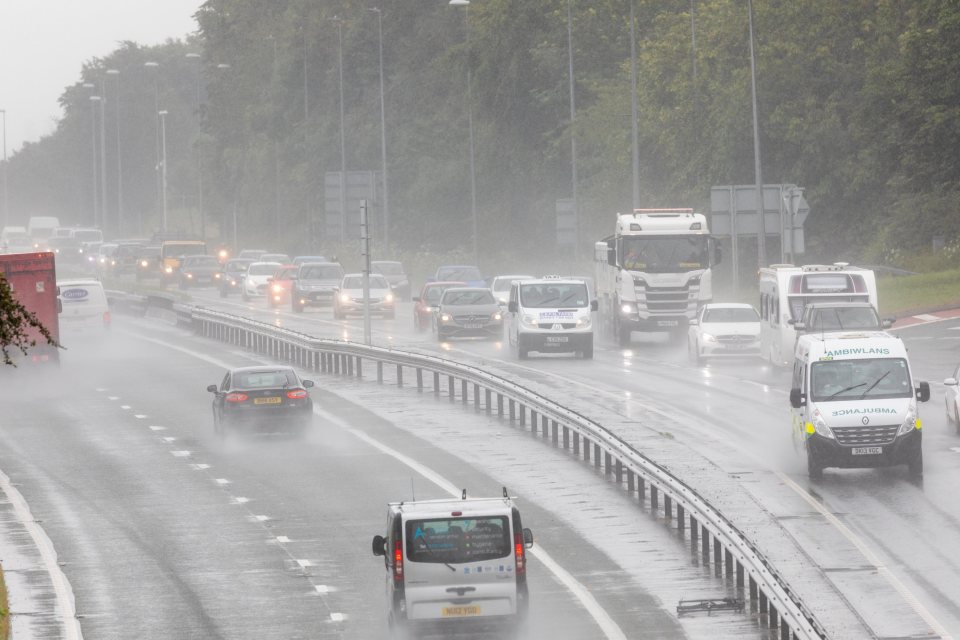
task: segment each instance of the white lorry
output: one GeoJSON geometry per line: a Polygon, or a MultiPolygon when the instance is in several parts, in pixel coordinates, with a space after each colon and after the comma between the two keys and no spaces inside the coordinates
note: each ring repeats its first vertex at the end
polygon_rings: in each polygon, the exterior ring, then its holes
{"type": "Polygon", "coordinates": [[[599,323],[606,328],[622,347],[630,343],[632,331],[653,332],[669,332],[679,337],[686,335],[688,325],[702,305],[712,301],[712,266],[720,261],[719,247],[710,236],[705,216],[690,209],[636,209],[632,214],[617,214],[615,234],[595,244],[596,286],[599,309],[599,323]]]}

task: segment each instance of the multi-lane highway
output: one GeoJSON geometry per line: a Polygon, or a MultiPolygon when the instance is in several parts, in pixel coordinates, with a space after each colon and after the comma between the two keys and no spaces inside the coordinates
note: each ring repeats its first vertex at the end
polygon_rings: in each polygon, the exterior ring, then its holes
{"type": "MultiPolygon", "coordinates": [[[[319,379],[314,429],[306,440],[219,440],[213,435],[206,386],[219,381],[225,367],[253,363],[252,355],[193,337],[159,320],[117,319],[113,333],[102,340],[70,339],[60,371],[37,378],[20,371],[4,376],[4,419],[0,424],[0,465],[49,537],[74,595],[83,635],[88,638],[167,637],[280,638],[317,637],[374,638],[386,635],[382,561],[369,554],[369,539],[383,527],[384,505],[389,500],[439,496],[464,485],[473,494],[497,494],[502,483],[518,496],[538,543],[531,570],[533,605],[528,638],[764,637],[750,617],[733,614],[676,618],[673,608],[679,598],[723,595],[729,591],[672,532],[591,469],[501,421],[424,393],[330,376],[319,379]]],[[[932,401],[923,407],[926,471],[923,484],[911,483],[902,469],[827,472],[822,481],[810,483],[789,439],[785,373],[753,362],[692,367],[680,347],[647,338],[627,349],[600,348],[592,362],[556,357],[516,362],[501,344],[473,341],[438,343],[428,334],[416,334],[407,304],[393,321],[374,321],[374,343],[445,354],[509,376],[608,422],[705,494],[754,538],[840,638],[960,635],[956,549],[960,503],[951,489],[960,464],[958,436],[944,418],[941,381],[956,365],[959,333],[948,322],[903,330],[915,368],[935,388],[932,401]]],[[[329,310],[268,311],[263,301],[220,300],[214,292],[196,291],[193,302],[328,337],[360,339],[360,320],[334,321],[329,310]]],[[[27,553],[32,543],[10,517],[0,527],[0,548],[27,553]]],[[[64,628],[39,615],[14,620],[35,637],[62,637],[64,628]]],[[[42,599],[56,591],[40,577],[30,580],[13,580],[42,599]]]]}

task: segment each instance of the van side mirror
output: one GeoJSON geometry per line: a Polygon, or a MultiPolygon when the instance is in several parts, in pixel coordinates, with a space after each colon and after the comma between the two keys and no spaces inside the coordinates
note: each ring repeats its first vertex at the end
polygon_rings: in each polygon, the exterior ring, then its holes
{"type": "Polygon", "coordinates": [[[792,388],[790,392],[790,403],[793,408],[798,408],[802,407],[805,403],[805,398],[800,389],[798,388],[792,388]]]}
{"type": "Polygon", "coordinates": [[[610,239],[607,244],[608,246],[607,261],[610,266],[617,266],[617,259],[615,245],[615,239],[610,239]]]}
{"type": "Polygon", "coordinates": [[[527,528],[523,528],[523,538],[524,544],[526,548],[531,548],[534,542],[534,538],[531,529],[527,528]]]}
{"type": "Polygon", "coordinates": [[[516,313],[518,310],[518,305],[516,301],[509,301],[508,304],[508,311],[512,313],[516,313]]]}
{"type": "Polygon", "coordinates": [[[590,310],[593,311],[598,311],[599,307],[598,305],[598,301],[595,299],[590,301],[590,310]]]}
{"type": "Polygon", "coordinates": [[[944,380],[943,384],[946,386],[957,386],[959,381],[955,378],[950,377],[944,380]]]}
{"type": "Polygon", "coordinates": [[[930,388],[928,382],[920,382],[916,390],[916,396],[918,401],[923,402],[927,402],[930,397],[930,388]]]}
{"type": "Polygon", "coordinates": [[[386,541],[384,537],[380,535],[375,535],[372,540],[372,552],[374,556],[385,556],[386,541]]]}
{"type": "Polygon", "coordinates": [[[208,392],[215,393],[219,390],[218,389],[217,385],[208,385],[206,389],[208,392]]]}
{"type": "Polygon", "coordinates": [[[695,326],[699,325],[699,321],[697,318],[693,318],[688,321],[689,326],[695,326]]]}

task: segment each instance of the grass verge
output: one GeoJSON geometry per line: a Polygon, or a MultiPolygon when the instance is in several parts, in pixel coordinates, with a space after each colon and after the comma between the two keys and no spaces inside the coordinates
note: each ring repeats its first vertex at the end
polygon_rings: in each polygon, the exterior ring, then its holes
{"type": "Polygon", "coordinates": [[[909,315],[913,313],[960,307],[960,269],[951,270],[899,277],[884,277],[878,279],[878,296],[881,315],[885,317],[909,315]]]}
{"type": "Polygon", "coordinates": [[[9,606],[3,573],[2,566],[0,566],[0,640],[8,640],[9,636],[9,606]]]}

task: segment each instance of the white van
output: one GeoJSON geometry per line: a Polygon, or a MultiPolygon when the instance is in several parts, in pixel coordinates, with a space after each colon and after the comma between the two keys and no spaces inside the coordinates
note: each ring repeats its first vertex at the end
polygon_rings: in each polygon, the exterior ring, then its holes
{"type": "Polygon", "coordinates": [[[62,332],[90,330],[104,331],[110,329],[111,317],[106,296],[101,282],[93,279],[72,279],[58,281],[59,296],[62,308],[60,315],[60,326],[62,332]]]}
{"type": "Polygon", "coordinates": [[[819,478],[826,467],[853,468],[907,465],[912,476],[923,474],[922,429],[917,403],[929,400],[930,392],[928,382],[915,382],[908,361],[906,348],[900,338],[881,331],[801,335],[797,341],[790,398],[793,417],[793,433],[795,445],[802,443],[806,450],[809,476],[819,478]]]}
{"type": "Polygon", "coordinates": [[[593,359],[593,333],[592,312],[597,310],[597,300],[590,300],[588,287],[584,279],[549,276],[539,279],[512,281],[507,307],[506,329],[508,342],[521,360],[527,358],[530,351],[541,353],[568,352],[579,354],[585,359],[593,359]]]}
{"type": "Polygon", "coordinates": [[[453,631],[477,625],[515,627],[525,619],[528,609],[526,550],[533,545],[533,533],[522,527],[519,509],[504,487],[502,498],[467,498],[465,489],[460,500],[452,499],[392,503],[388,504],[386,535],[373,537],[372,554],[384,557],[389,627],[399,635],[409,630],[411,637],[417,637],[416,628],[430,628],[453,631]]]}

